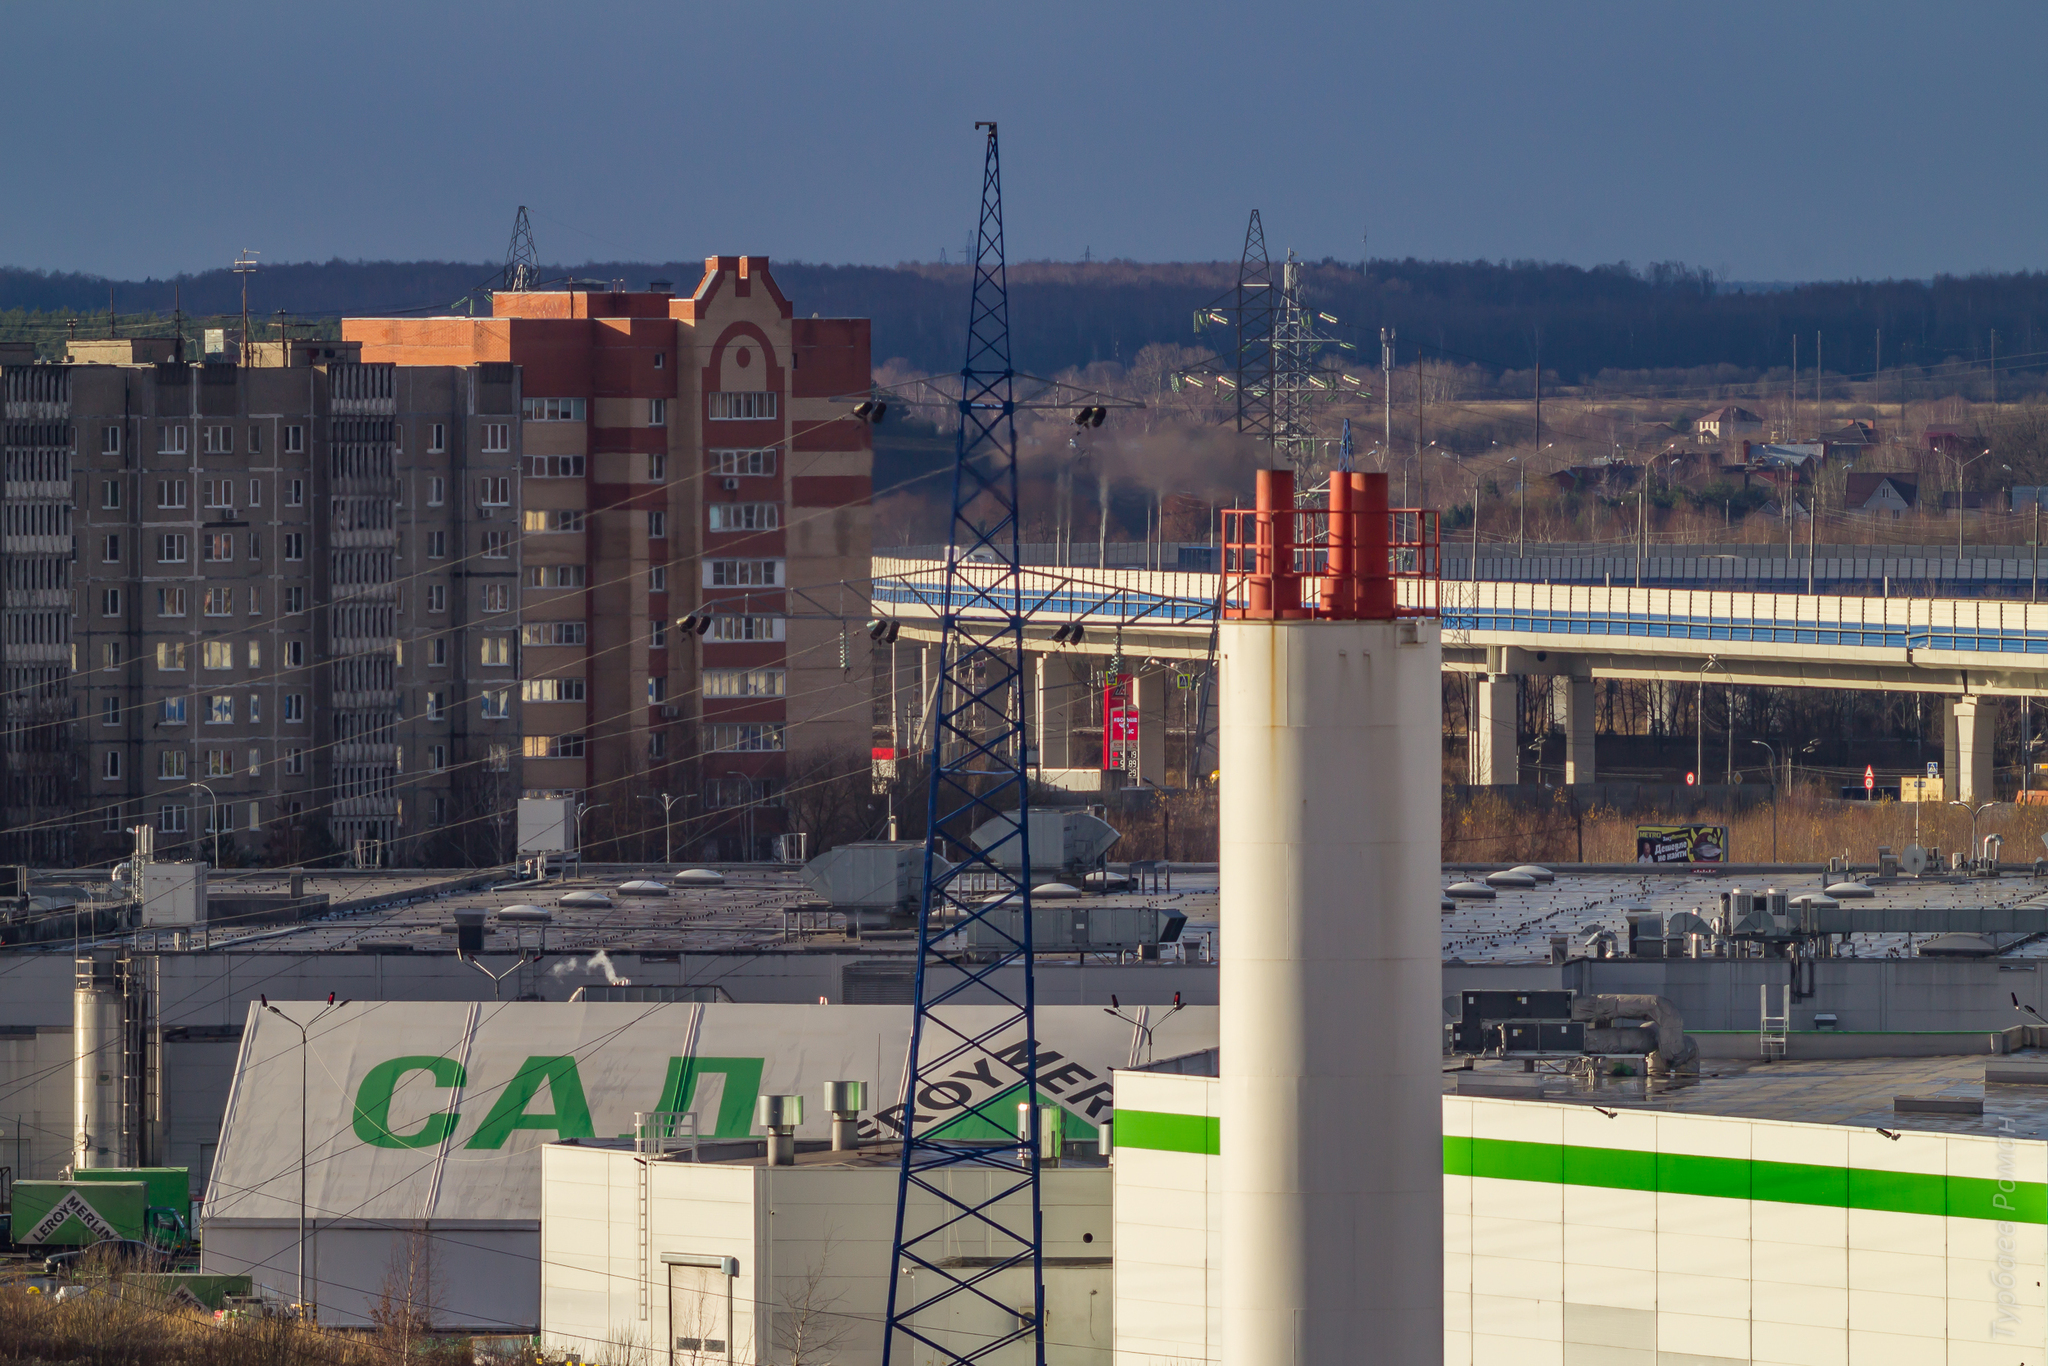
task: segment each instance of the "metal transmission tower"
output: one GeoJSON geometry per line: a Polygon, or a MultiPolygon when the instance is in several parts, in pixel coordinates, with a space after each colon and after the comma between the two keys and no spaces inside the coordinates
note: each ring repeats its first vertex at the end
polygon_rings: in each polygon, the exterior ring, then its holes
{"type": "Polygon", "coordinates": [[[1236,386],[1236,428],[1272,443],[1277,433],[1274,401],[1276,309],[1270,266],[1259,210],[1251,210],[1235,293],[1234,324],[1236,350],[1233,377],[1236,386]]]}
{"type": "Polygon", "coordinates": [[[539,280],[537,254],[532,235],[526,206],[520,205],[517,211],[500,288],[503,292],[524,292],[530,290],[539,280]]]}
{"type": "Polygon", "coordinates": [[[1323,361],[1325,347],[1355,350],[1355,346],[1324,333],[1319,324],[1337,325],[1337,318],[1306,306],[1302,296],[1302,264],[1290,250],[1276,285],[1266,247],[1260,213],[1251,211],[1236,288],[1195,313],[1197,333],[1216,323],[1232,327],[1235,354],[1189,367],[1172,376],[1173,386],[1234,388],[1236,429],[1267,442],[1294,469],[1304,492],[1319,462],[1313,408],[1339,392],[1359,393],[1359,381],[1323,361]]]}
{"type": "Polygon", "coordinates": [[[902,1152],[883,1358],[977,1364],[1028,1340],[1037,1364],[1045,1360],[1040,1178],[1040,1094],[1037,1075],[1023,672],[1025,606],[1019,567],[1015,381],[1010,355],[997,130],[988,124],[980,217],[965,365],[960,375],[956,455],[946,577],[940,596],[941,668],[930,759],[928,819],[912,1031],[900,1117],[902,1152]],[[918,1099],[934,1086],[957,1095],[960,1075],[978,1075],[998,1083],[944,1116],[919,1114],[918,1099]],[[961,1311],[1017,1326],[972,1343],[951,1326],[961,1311]],[[974,955],[939,951],[940,939],[975,941],[974,955]],[[1017,1312],[1020,1274],[1030,1275],[1030,1316],[1017,1312]],[[988,1251],[970,1260],[956,1256],[962,1242],[988,1251]]]}

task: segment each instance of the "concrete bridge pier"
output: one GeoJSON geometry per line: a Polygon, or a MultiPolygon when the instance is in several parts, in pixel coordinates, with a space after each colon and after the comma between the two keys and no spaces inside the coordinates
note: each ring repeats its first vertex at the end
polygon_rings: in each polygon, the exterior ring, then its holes
{"type": "Polygon", "coordinates": [[[1590,677],[1561,676],[1554,681],[1563,707],[1563,726],[1566,736],[1564,780],[1568,785],[1597,782],[1595,757],[1596,711],[1595,680],[1590,677]]]}
{"type": "Polygon", "coordinates": [[[1944,798],[1976,805],[1996,799],[1992,755],[1997,713],[1997,699],[1970,694],[1945,702],[1944,798]]]}
{"type": "Polygon", "coordinates": [[[1474,786],[1514,784],[1518,779],[1517,677],[1505,674],[1477,674],[1473,676],[1474,697],[1468,741],[1468,782],[1474,786]]]}

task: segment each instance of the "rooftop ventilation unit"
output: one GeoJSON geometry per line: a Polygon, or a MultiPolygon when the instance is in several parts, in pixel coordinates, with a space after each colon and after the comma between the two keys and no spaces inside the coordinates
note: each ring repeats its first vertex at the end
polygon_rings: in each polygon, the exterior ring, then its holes
{"type": "Polygon", "coordinates": [[[923,894],[924,848],[922,843],[870,841],[837,846],[806,863],[799,874],[806,886],[837,909],[845,911],[850,934],[909,930],[912,926],[923,894]]]}
{"type": "MultiPolygon", "coordinates": [[[[1029,813],[1030,872],[1034,877],[1078,873],[1097,867],[1122,834],[1099,817],[1085,811],[1056,809],[1032,809],[1029,813]]],[[[1013,838],[1017,825],[1013,815],[1002,815],[985,822],[971,833],[970,840],[978,849],[993,850],[996,863],[1004,869],[1017,869],[1022,863],[1020,843],[1013,838]]]]}

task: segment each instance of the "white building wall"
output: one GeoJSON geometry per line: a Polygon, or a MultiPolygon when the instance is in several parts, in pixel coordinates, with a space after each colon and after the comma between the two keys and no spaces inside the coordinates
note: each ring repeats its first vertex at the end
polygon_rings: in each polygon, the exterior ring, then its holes
{"type": "MultiPolygon", "coordinates": [[[[1993,1136],[1807,1124],[1445,1096],[1445,1361],[1456,1366],[1842,1366],[1892,1362],[2037,1366],[2048,1359],[2048,1143],[1993,1136]]],[[[1119,1075],[1117,1366],[1217,1361],[1214,1201],[1206,1240],[1173,1235],[1176,1188],[1185,1206],[1217,1176],[1218,1156],[1134,1144],[1152,1115],[1212,1116],[1215,1079],[1119,1075]]]]}
{"type": "MultiPolygon", "coordinates": [[[[732,1359],[744,1366],[800,1358],[846,1366],[876,1366],[886,1314],[898,1173],[895,1165],[770,1167],[672,1160],[644,1162],[627,1150],[552,1144],[544,1149],[541,1318],[543,1347],[630,1366],[666,1366],[671,1343],[727,1331],[687,1307],[672,1311],[668,1256],[733,1259],[732,1359]],[[650,1183],[647,1220],[639,1222],[638,1183],[643,1172],[650,1183]]],[[[1069,1167],[1046,1172],[1041,1198],[1047,1259],[1047,1360],[1065,1366],[1109,1366],[1112,1341],[1110,1171],[1069,1167]]],[[[981,1316],[924,1325],[934,1335],[966,1343],[1014,1328],[1014,1317],[989,1308],[981,1316]]],[[[1005,1271],[989,1283],[996,1298],[1029,1307],[1029,1275],[1005,1271]]],[[[951,1253],[963,1257],[1004,1255],[1009,1249],[964,1227],[951,1253]]],[[[1000,1175],[961,1170],[934,1176],[994,1196],[1000,1175]]],[[[1030,1366],[1027,1344],[987,1359],[998,1366],[1030,1366]]],[[[900,1290],[904,1296],[929,1295],[934,1288],[912,1275],[900,1290]]],[[[680,1349],[673,1360],[695,1366],[700,1358],[680,1349]]]]}

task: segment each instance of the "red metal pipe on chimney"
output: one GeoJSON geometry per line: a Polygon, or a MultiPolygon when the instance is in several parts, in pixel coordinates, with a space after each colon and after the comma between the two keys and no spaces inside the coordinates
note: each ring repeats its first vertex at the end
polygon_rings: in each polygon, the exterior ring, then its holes
{"type": "Polygon", "coordinates": [[[1352,472],[1349,477],[1353,521],[1355,525],[1353,607],[1356,618],[1370,620],[1392,620],[1396,615],[1397,601],[1390,554],[1389,476],[1383,472],[1352,472]]]}
{"type": "Polygon", "coordinates": [[[1327,619],[1352,619],[1355,614],[1355,562],[1354,547],[1357,531],[1353,509],[1354,491],[1351,477],[1342,471],[1332,471],[1328,483],[1328,503],[1327,558],[1319,595],[1320,615],[1327,619]]]}

